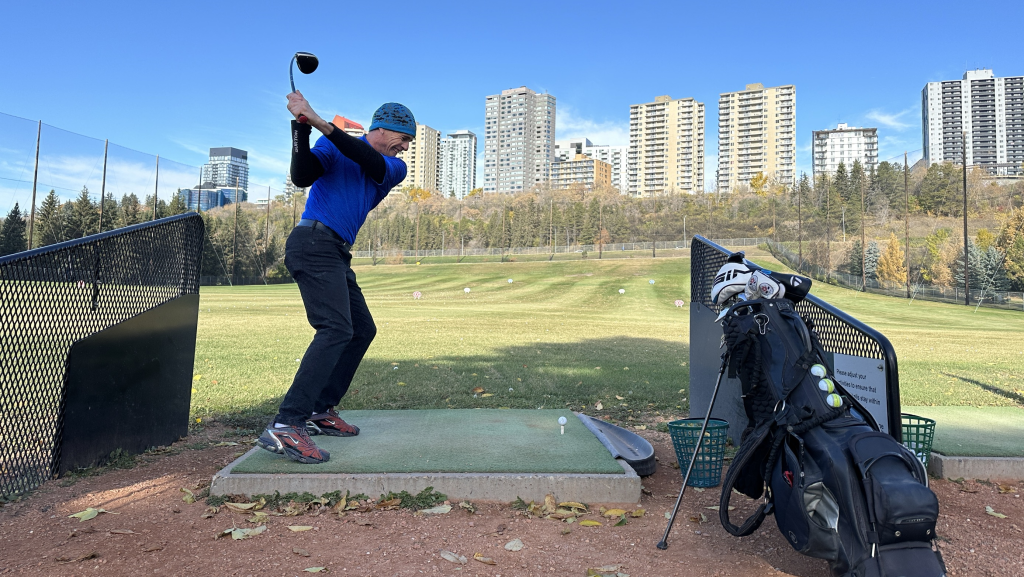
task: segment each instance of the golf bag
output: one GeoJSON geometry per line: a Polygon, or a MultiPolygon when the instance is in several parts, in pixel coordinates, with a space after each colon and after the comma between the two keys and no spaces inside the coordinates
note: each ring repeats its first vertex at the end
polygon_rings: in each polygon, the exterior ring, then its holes
{"type": "Polygon", "coordinates": [[[946,574],[940,555],[933,547],[938,509],[937,498],[929,488],[926,470],[913,453],[887,434],[881,433],[871,415],[837,383],[814,329],[795,310],[790,300],[760,298],[733,305],[723,317],[724,340],[729,356],[728,376],[740,378],[748,426],[726,477],[720,499],[719,513],[724,529],[736,536],[748,535],[758,528],[767,515],[774,514],[780,531],[799,553],[827,560],[834,575],[848,577],[941,577],[946,574]],[[733,489],[753,499],[765,498],[753,515],[740,526],[730,523],[729,505],[733,489]]]}

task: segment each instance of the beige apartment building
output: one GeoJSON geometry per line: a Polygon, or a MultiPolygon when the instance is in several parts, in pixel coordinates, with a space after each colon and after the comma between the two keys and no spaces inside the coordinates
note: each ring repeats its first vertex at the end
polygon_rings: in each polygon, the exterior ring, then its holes
{"type": "Polygon", "coordinates": [[[746,85],[746,90],[721,94],[719,102],[719,153],[717,183],[720,191],[728,192],[741,185],[748,184],[753,176],[761,172],[779,184],[792,185],[795,181],[795,86],[791,85],[767,88],[758,83],[746,85]]]}
{"type": "Polygon", "coordinates": [[[704,104],[688,98],[674,100],[669,96],[658,96],[653,103],[631,105],[630,110],[630,143],[627,156],[627,191],[634,196],[645,196],[674,191],[694,193],[703,190],[704,178],[705,112],[704,104]]]}
{"type": "Polygon", "coordinates": [[[433,192],[439,191],[440,185],[439,157],[440,145],[440,132],[428,126],[417,123],[416,136],[414,140],[410,142],[408,150],[397,155],[407,163],[407,176],[400,186],[404,188],[419,188],[433,192]]]}
{"type": "Polygon", "coordinates": [[[549,183],[552,188],[565,189],[577,184],[588,190],[592,190],[596,187],[612,188],[612,164],[583,154],[576,154],[572,160],[559,161],[551,163],[549,183]]]}

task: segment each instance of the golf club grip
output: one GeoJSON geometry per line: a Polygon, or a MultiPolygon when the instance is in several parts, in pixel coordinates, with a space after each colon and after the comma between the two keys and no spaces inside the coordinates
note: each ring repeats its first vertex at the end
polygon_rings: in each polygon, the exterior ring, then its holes
{"type": "Polygon", "coordinates": [[[297,119],[297,121],[303,124],[308,124],[308,118],[304,115],[300,115],[297,119]]]}

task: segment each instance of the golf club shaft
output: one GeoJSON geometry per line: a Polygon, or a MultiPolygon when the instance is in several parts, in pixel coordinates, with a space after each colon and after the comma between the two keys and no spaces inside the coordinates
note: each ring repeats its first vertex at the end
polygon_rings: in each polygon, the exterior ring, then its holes
{"type": "MultiPolygon", "coordinates": [[[[289,71],[289,75],[291,90],[292,93],[296,92],[294,84],[293,73],[293,69],[296,57],[294,55],[290,64],[289,71]]],[[[305,124],[308,123],[308,119],[305,115],[301,115],[297,118],[298,122],[305,124]]]]}
{"type": "Polygon", "coordinates": [[[670,532],[683,497],[698,454],[701,448],[706,430],[707,428],[727,363],[728,356],[724,355],[708,409],[693,453],[685,475],[682,487],[678,496],[671,516],[662,539],[657,545],[658,548],[663,550],[667,548],[667,538],[670,532]]]}

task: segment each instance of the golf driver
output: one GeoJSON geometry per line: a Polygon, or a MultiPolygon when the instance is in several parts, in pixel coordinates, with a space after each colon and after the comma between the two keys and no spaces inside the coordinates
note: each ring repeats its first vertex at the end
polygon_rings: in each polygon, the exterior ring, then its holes
{"type": "MultiPolygon", "coordinates": [[[[292,92],[295,92],[295,88],[293,76],[293,66],[297,63],[301,73],[306,74],[310,74],[316,70],[318,66],[318,60],[316,56],[311,53],[305,52],[296,52],[292,59],[290,64],[289,75],[292,92]]],[[[301,123],[308,123],[308,118],[301,114],[297,120],[301,123]]]]}
{"type": "Polygon", "coordinates": [[[680,505],[697,457],[703,442],[705,433],[707,428],[719,389],[722,378],[728,363],[728,353],[722,354],[722,363],[717,378],[707,413],[705,418],[686,472],[682,486],[664,534],[662,540],[657,544],[657,548],[663,550],[667,549],[667,539],[670,532],[680,505]]]}

